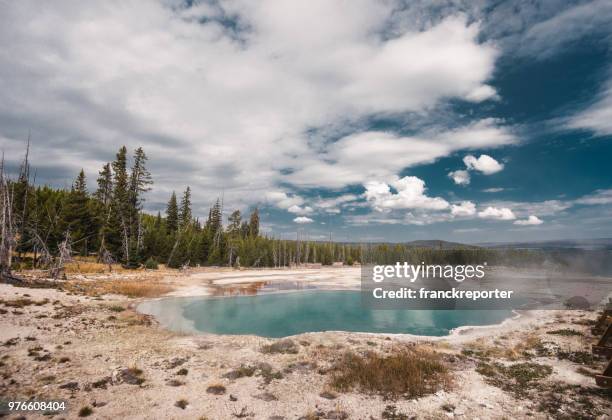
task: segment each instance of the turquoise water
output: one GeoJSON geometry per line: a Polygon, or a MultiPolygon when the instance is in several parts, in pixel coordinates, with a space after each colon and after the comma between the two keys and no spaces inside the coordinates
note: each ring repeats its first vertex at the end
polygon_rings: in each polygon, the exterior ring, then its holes
{"type": "Polygon", "coordinates": [[[240,335],[249,334],[267,337],[283,337],[308,332],[331,331],[340,331],[386,333],[403,333],[432,336],[440,336],[448,334],[451,329],[467,325],[473,326],[495,324],[511,316],[511,312],[507,310],[375,310],[363,307],[361,303],[361,295],[359,291],[305,291],[288,293],[273,293],[260,295],[211,298],[198,297],[182,298],[169,298],[145,302],[138,307],[139,311],[155,316],[163,326],[174,331],[240,335]]]}

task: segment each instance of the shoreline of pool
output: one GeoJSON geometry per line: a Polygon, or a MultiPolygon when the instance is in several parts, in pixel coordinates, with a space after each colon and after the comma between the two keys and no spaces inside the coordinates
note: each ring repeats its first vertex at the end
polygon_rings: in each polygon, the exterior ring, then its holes
{"type": "Polygon", "coordinates": [[[184,328],[172,328],[173,320],[157,313],[151,313],[151,311],[142,310],[142,306],[148,303],[162,300],[179,298],[196,300],[200,298],[211,299],[241,298],[278,294],[335,291],[359,291],[359,288],[348,288],[322,288],[267,291],[263,293],[254,295],[229,295],[215,296],[210,293],[205,294],[187,295],[184,290],[180,293],[171,293],[165,296],[139,301],[134,304],[134,310],[138,313],[153,317],[160,328],[172,333],[197,337],[207,336],[228,337],[254,337],[262,339],[277,339],[298,338],[302,336],[309,336],[319,334],[337,334],[376,337],[388,336],[405,341],[419,341],[423,340],[436,341],[448,340],[457,342],[480,337],[490,330],[511,327],[516,327],[519,320],[532,318],[539,311],[531,310],[511,310],[511,316],[505,318],[499,322],[483,325],[463,325],[449,329],[447,334],[441,335],[427,335],[407,333],[379,332],[335,330],[309,331],[278,337],[271,337],[255,334],[229,334],[201,331],[196,328],[193,320],[188,320],[183,317],[181,319],[184,328]]]}

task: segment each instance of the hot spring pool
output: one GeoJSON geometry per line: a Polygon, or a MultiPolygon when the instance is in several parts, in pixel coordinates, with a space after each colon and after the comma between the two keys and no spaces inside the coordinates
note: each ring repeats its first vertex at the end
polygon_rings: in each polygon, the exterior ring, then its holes
{"type": "Polygon", "coordinates": [[[167,298],[144,302],[137,309],[142,313],[153,315],[166,328],[178,332],[229,334],[235,335],[246,334],[267,337],[283,337],[308,332],[339,331],[385,333],[403,333],[432,336],[440,336],[448,334],[450,330],[458,327],[496,324],[513,315],[510,310],[372,310],[361,305],[361,295],[359,291],[318,291],[274,293],[251,296],[217,297],[187,297],[167,298]]]}

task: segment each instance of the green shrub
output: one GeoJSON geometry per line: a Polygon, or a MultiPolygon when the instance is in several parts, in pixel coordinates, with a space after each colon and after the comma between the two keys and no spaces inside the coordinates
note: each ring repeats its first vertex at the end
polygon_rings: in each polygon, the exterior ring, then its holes
{"type": "Polygon", "coordinates": [[[94,413],[92,408],[88,406],[83,406],[79,411],[78,416],[81,417],[87,417],[94,413]]]}
{"type": "Polygon", "coordinates": [[[152,269],[154,270],[158,269],[158,262],[155,258],[151,257],[150,257],[145,261],[144,265],[146,269],[152,269]]]}

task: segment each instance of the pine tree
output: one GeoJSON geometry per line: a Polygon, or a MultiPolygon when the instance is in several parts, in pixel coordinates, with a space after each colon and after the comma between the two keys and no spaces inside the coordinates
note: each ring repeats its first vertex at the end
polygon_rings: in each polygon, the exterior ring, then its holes
{"type": "Polygon", "coordinates": [[[229,224],[227,229],[230,236],[235,237],[240,236],[241,226],[242,221],[241,218],[241,214],[239,210],[235,210],[228,218],[229,224]]]}
{"type": "Polygon", "coordinates": [[[88,242],[91,242],[95,227],[92,219],[92,215],[89,203],[89,199],[87,190],[85,172],[81,170],[76,179],[69,194],[61,216],[62,231],[66,234],[68,231],[75,245],[74,249],[84,256],[88,251],[88,242]]]}
{"type": "Polygon", "coordinates": [[[228,263],[231,266],[238,263],[239,259],[235,255],[239,247],[241,240],[241,214],[239,210],[235,210],[228,218],[229,224],[227,228],[227,233],[228,263]]]}
{"type": "Polygon", "coordinates": [[[192,221],[191,198],[191,191],[189,185],[184,192],[181,202],[180,206],[179,223],[180,228],[184,229],[189,226],[192,221]]]}
{"type": "Polygon", "coordinates": [[[220,201],[218,198],[215,203],[211,209],[209,213],[209,218],[207,224],[210,228],[212,235],[216,236],[219,231],[222,230],[222,221],[221,206],[220,201]]]}
{"type": "Polygon", "coordinates": [[[73,191],[83,196],[87,197],[87,192],[86,179],[85,174],[83,169],[81,169],[73,185],[73,191]]]}
{"type": "Polygon", "coordinates": [[[167,206],[166,213],[166,224],[168,232],[171,233],[176,232],[178,229],[179,220],[178,217],[178,208],[176,196],[175,192],[173,191],[170,199],[167,206]]]}
{"type": "Polygon", "coordinates": [[[97,181],[98,187],[94,195],[97,200],[106,208],[109,206],[112,198],[113,186],[111,164],[107,162],[103,167],[99,174],[97,181]]]}
{"type": "Polygon", "coordinates": [[[111,203],[111,214],[107,238],[107,242],[110,250],[114,255],[122,255],[123,261],[127,263],[129,256],[131,243],[130,216],[130,207],[128,189],[127,156],[127,150],[124,145],[119,150],[116,156],[116,160],[112,163],[113,175],[113,195],[111,203]]]}
{"type": "Polygon", "coordinates": [[[259,236],[259,217],[258,208],[255,208],[250,217],[249,228],[249,235],[254,238],[259,236]]]}
{"type": "Polygon", "coordinates": [[[209,264],[223,264],[226,262],[224,253],[225,249],[225,243],[222,222],[222,207],[219,199],[218,198],[210,210],[207,222],[206,222],[204,243],[206,244],[207,248],[206,247],[207,260],[209,264]]]}
{"type": "Polygon", "coordinates": [[[141,216],[142,204],[144,201],[143,194],[151,189],[150,186],[153,183],[150,172],[146,169],[146,163],[148,159],[141,146],[134,151],[134,163],[131,171],[128,192],[129,205],[128,209],[129,219],[129,228],[130,236],[129,241],[131,266],[136,267],[140,264],[139,254],[142,247],[142,235],[141,216]]]}
{"type": "Polygon", "coordinates": [[[247,221],[243,221],[240,228],[241,236],[242,238],[246,238],[248,237],[250,233],[250,229],[249,224],[247,221]]]}
{"type": "Polygon", "coordinates": [[[98,258],[102,259],[107,250],[107,239],[112,241],[109,237],[113,229],[111,217],[111,205],[113,197],[113,175],[110,163],[106,163],[103,167],[99,174],[97,181],[98,187],[94,195],[96,202],[94,205],[94,212],[96,220],[100,228],[98,234],[99,247],[98,258]]]}
{"type": "Polygon", "coordinates": [[[148,159],[143,149],[140,147],[135,150],[134,157],[134,162],[130,176],[129,189],[128,193],[129,195],[130,209],[132,213],[136,213],[133,217],[137,216],[137,214],[141,209],[143,200],[142,194],[150,190],[153,183],[151,175],[145,166],[148,159]]]}

